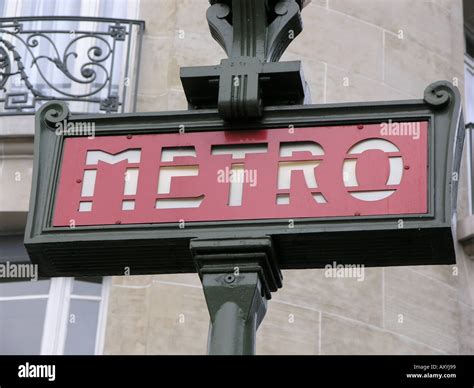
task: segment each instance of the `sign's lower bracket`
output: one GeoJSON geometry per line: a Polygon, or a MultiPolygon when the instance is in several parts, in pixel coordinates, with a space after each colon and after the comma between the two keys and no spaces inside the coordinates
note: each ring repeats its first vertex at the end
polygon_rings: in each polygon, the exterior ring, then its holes
{"type": "Polygon", "coordinates": [[[264,238],[234,239],[218,239],[212,240],[197,239],[191,241],[190,248],[202,283],[211,322],[208,350],[209,354],[224,354],[247,355],[255,353],[255,343],[256,331],[265,316],[268,301],[271,297],[271,293],[282,287],[282,276],[278,266],[270,238],[264,238]]]}

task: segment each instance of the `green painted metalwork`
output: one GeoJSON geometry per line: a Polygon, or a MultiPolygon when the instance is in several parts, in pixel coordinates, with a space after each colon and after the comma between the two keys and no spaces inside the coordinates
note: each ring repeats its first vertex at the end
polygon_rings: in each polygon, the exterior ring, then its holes
{"type": "Polygon", "coordinates": [[[209,354],[220,355],[230,354],[243,355],[255,354],[255,339],[256,331],[264,317],[267,309],[267,300],[271,299],[271,293],[282,287],[282,275],[279,269],[271,238],[267,238],[225,239],[198,239],[192,240],[190,246],[202,284],[211,319],[209,343],[208,350],[209,354]]]}
{"type": "Polygon", "coordinates": [[[72,115],[63,102],[52,102],[42,107],[37,114],[36,123],[34,173],[28,220],[25,236],[25,245],[33,262],[40,264],[40,274],[48,276],[124,275],[127,267],[130,274],[196,272],[200,274],[211,318],[209,354],[253,354],[255,350],[255,332],[266,311],[266,302],[281,285],[280,269],[305,268],[321,268],[336,258],[339,264],[361,264],[375,266],[456,263],[450,222],[455,214],[459,167],[464,137],[459,91],[448,82],[438,82],[426,88],[423,100],[344,104],[315,105],[265,108],[262,118],[238,123],[224,121],[217,110],[115,115],[72,115]],[[65,120],[71,123],[91,121],[95,124],[96,136],[179,132],[183,126],[190,132],[238,129],[280,128],[288,126],[299,127],[382,122],[390,119],[394,121],[428,120],[429,124],[429,212],[424,215],[412,215],[303,219],[295,221],[291,228],[287,219],[188,223],[184,229],[177,224],[121,225],[94,227],[59,228],[51,225],[58,175],[65,136],[56,136],[55,123],[65,120]],[[404,220],[404,228],[399,227],[399,219],[404,220]],[[238,267],[239,278],[233,273],[238,267]]]}
{"type": "Polygon", "coordinates": [[[266,303],[282,284],[281,269],[321,268],[336,258],[339,264],[362,264],[369,266],[448,264],[456,262],[450,222],[455,216],[458,178],[464,135],[459,90],[448,82],[441,81],[428,86],[422,100],[320,105],[304,105],[305,85],[299,62],[276,63],[285,49],[302,28],[300,13],[303,2],[294,0],[212,0],[207,16],[212,35],[230,56],[218,66],[181,68],[181,77],[191,110],[180,112],[104,115],[71,115],[66,104],[59,102],[48,103],[37,112],[36,123],[34,172],[28,220],[25,236],[25,245],[33,262],[40,264],[40,273],[53,276],[123,275],[126,267],[131,274],[199,272],[211,318],[209,354],[254,354],[256,331],[266,312],[266,303]],[[312,218],[293,220],[280,219],[214,222],[189,222],[183,227],[176,223],[74,227],[52,227],[52,214],[65,136],[55,135],[55,124],[64,120],[73,123],[94,122],[96,136],[165,133],[176,133],[185,128],[186,132],[222,131],[379,123],[390,120],[401,122],[427,121],[429,145],[429,212],[422,215],[371,216],[312,218]]]}
{"type": "Polygon", "coordinates": [[[271,1],[265,0],[222,0],[218,1],[210,1],[211,5],[207,13],[207,18],[212,36],[222,47],[230,58],[222,60],[219,66],[181,68],[181,77],[184,89],[191,108],[218,108],[219,114],[226,120],[248,119],[262,116],[264,106],[290,104],[302,104],[305,98],[305,83],[299,61],[291,62],[277,63],[284,51],[302,30],[301,10],[303,2],[294,0],[271,1]]]}
{"type": "Polygon", "coordinates": [[[209,239],[271,237],[282,269],[322,268],[336,257],[339,263],[362,264],[368,266],[450,264],[456,262],[450,221],[456,212],[457,176],[465,132],[462,121],[459,91],[448,82],[437,82],[426,89],[424,100],[272,107],[265,108],[262,119],[237,123],[224,121],[215,110],[196,110],[177,112],[105,115],[71,115],[65,103],[51,102],[40,108],[36,118],[35,151],[33,182],[28,220],[25,237],[25,244],[32,260],[40,264],[40,271],[49,276],[123,275],[125,266],[132,268],[132,274],[190,272],[196,271],[189,247],[190,241],[197,238],[209,239]],[[190,132],[238,129],[274,128],[292,126],[299,127],[381,122],[391,119],[395,121],[429,120],[429,211],[426,215],[373,216],[369,217],[296,219],[292,229],[287,219],[187,223],[183,229],[177,224],[117,225],[98,227],[54,228],[51,224],[58,173],[65,136],[56,136],[54,124],[65,119],[72,123],[94,121],[96,136],[119,134],[178,133],[183,126],[190,132]],[[399,228],[398,219],[403,219],[405,227],[399,228]]]}
{"type": "Polygon", "coordinates": [[[255,355],[256,337],[256,331],[265,314],[267,306],[267,300],[261,293],[261,286],[257,272],[249,272],[237,277],[231,273],[205,274],[202,279],[203,288],[211,318],[208,351],[209,355],[255,355]]]}

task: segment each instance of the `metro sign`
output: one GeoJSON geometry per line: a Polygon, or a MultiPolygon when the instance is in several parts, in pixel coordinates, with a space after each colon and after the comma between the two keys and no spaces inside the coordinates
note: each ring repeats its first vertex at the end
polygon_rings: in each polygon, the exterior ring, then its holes
{"type": "Polygon", "coordinates": [[[281,269],[320,268],[333,261],[370,266],[446,264],[455,262],[451,224],[455,216],[458,175],[464,136],[459,91],[448,82],[438,82],[427,87],[423,100],[344,104],[304,105],[265,108],[263,118],[254,121],[224,122],[215,110],[109,115],[72,115],[64,102],[47,103],[37,112],[36,121],[34,173],[25,244],[32,261],[38,264],[42,276],[121,275],[126,267],[132,268],[132,274],[190,272],[197,271],[189,246],[192,239],[234,239],[271,238],[281,269]],[[65,121],[74,124],[95,124],[95,136],[56,133],[57,124],[65,121]]]}
{"type": "Polygon", "coordinates": [[[52,226],[134,224],[176,222],[244,220],[286,218],[346,217],[351,216],[417,214],[427,214],[428,122],[389,123],[405,130],[393,135],[383,135],[385,123],[362,125],[333,126],[226,132],[216,131],[201,133],[131,135],[71,138],[65,140],[62,163],[52,226]]]}

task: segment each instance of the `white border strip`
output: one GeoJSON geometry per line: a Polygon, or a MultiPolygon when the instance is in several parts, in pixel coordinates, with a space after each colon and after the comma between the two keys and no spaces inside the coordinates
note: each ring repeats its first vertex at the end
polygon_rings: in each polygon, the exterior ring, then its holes
{"type": "Polygon", "coordinates": [[[109,297],[111,288],[112,280],[112,276],[103,277],[102,284],[102,288],[101,301],[99,309],[98,321],[96,334],[95,355],[102,355],[104,350],[105,339],[107,319],[107,314],[109,302],[109,297]]]}

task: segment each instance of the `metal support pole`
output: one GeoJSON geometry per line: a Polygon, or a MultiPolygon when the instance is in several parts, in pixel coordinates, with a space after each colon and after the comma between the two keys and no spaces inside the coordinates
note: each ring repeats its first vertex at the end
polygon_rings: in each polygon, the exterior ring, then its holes
{"type": "Polygon", "coordinates": [[[252,272],[235,275],[231,273],[205,274],[202,283],[211,319],[208,349],[208,355],[254,355],[256,344],[256,331],[266,313],[267,301],[262,292],[258,273],[252,272]]]}
{"type": "Polygon", "coordinates": [[[210,316],[210,328],[208,346],[208,355],[255,355],[256,341],[256,332],[265,315],[267,308],[267,302],[271,297],[271,293],[282,287],[282,277],[278,266],[271,239],[267,236],[258,238],[231,239],[200,239],[192,240],[190,248],[201,280],[210,316]]]}

